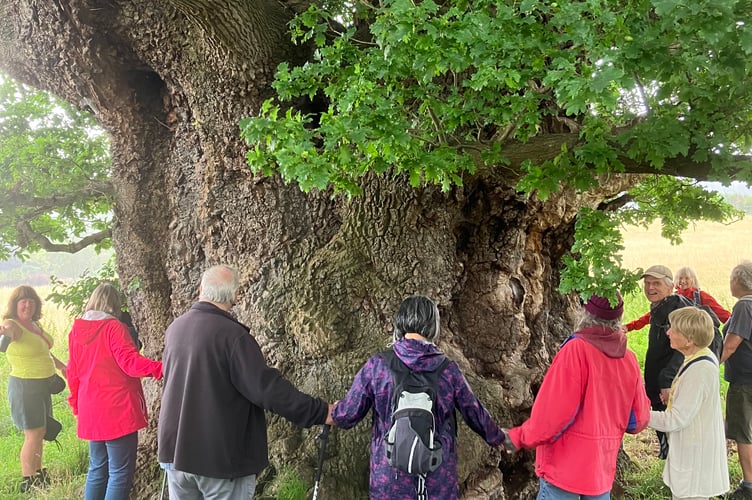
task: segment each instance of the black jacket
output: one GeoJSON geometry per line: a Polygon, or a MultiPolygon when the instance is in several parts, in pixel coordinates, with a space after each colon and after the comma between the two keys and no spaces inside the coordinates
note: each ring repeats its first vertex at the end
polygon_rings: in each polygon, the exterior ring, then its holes
{"type": "Polygon", "coordinates": [[[187,312],[175,320],[166,330],[163,360],[164,382],[158,428],[158,458],[160,463],[172,463],[177,470],[215,478],[234,478],[260,473],[268,464],[267,434],[264,410],[269,410],[286,418],[298,426],[307,427],[324,423],[328,412],[327,402],[300,392],[275,369],[267,366],[259,346],[246,327],[238,322],[229,314],[207,302],[198,302],[187,312]]]}
{"type": "Polygon", "coordinates": [[[670,388],[673,380],[684,359],[681,353],[671,348],[667,332],[669,327],[668,316],[674,310],[693,305],[691,301],[680,295],[675,294],[669,296],[655,305],[651,307],[650,328],[649,333],[648,348],[646,353],[644,374],[646,390],[654,408],[662,405],[659,398],[660,390],[664,388],[670,388]]]}

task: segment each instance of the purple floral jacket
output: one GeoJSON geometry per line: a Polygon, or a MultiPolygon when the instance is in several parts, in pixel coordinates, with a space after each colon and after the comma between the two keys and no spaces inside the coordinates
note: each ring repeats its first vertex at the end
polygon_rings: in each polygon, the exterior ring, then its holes
{"type": "MultiPolygon", "coordinates": [[[[392,378],[388,367],[382,358],[377,355],[370,358],[356,375],[354,381],[347,394],[334,408],[332,416],[337,427],[348,429],[354,426],[373,409],[370,469],[370,499],[375,500],[399,500],[416,498],[417,477],[403,472],[389,465],[386,457],[384,440],[390,425],[391,409],[392,378]]],[[[442,465],[425,479],[428,498],[439,500],[459,499],[459,490],[457,476],[457,455],[452,428],[443,424],[457,408],[468,426],[485,440],[489,445],[497,446],[504,441],[504,435],[491,416],[473,393],[456,362],[451,361],[440,377],[438,386],[437,419],[437,429],[443,429],[441,436],[443,452],[442,465]]],[[[410,339],[402,339],[394,344],[394,351],[403,362],[414,371],[432,371],[442,362],[445,356],[434,344],[410,339]]]]}

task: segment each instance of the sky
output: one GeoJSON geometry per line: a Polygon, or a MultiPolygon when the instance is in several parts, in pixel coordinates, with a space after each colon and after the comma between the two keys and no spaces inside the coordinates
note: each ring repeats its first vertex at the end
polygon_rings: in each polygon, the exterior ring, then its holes
{"type": "Polygon", "coordinates": [[[713,190],[719,192],[723,194],[740,194],[750,196],[752,196],[752,189],[745,183],[734,181],[728,186],[724,186],[718,182],[702,182],[700,183],[708,189],[713,190]]]}

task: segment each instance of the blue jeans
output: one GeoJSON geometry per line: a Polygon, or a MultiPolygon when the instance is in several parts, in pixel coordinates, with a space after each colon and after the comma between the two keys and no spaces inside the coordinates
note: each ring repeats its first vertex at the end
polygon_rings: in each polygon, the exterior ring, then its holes
{"type": "Polygon", "coordinates": [[[90,453],[90,459],[84,494],[84,500],[128,500],[135,472],[138,440],[138,434],[135,432],[117,439],[106,441],[90,441],[89,445],[90,453]]]}
{"type": "Polygon", "coordinates": [[[539,481],[540,486],[537,500],[610,500],[610,491],[597,495],[582,495],[566,491],[555,486],[548,482],[541,477],[539,481]]]}

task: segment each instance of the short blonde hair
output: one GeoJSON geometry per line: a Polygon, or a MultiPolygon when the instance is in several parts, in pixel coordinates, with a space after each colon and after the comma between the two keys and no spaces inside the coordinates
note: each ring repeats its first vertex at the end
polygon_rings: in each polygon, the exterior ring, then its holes
{"type": "Polygon", "coordinates": [[[97,286],[84,308],[84,312],[91,311],[101,311],[116,317],[120,317],[121,309],[120,291],[115,286],[108,282],[104,282],[97,286]]]}
{"type": "Polygon", "coordinates": [[[694,306],[690,306],[672,311],[668,316],[670,327],[677,331],[700,348],[708,347],[712,342],[714,335],[714,326],[713,321],[707,312],[694,306]]]}

